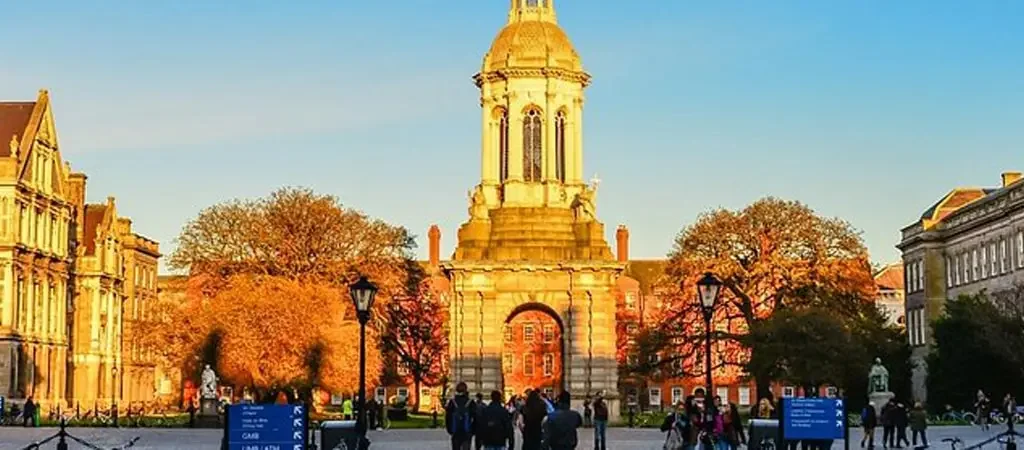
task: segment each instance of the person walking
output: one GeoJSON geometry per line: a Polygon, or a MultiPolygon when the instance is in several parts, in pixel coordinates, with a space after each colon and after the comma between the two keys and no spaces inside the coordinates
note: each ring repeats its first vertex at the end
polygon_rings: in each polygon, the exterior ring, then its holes
{"type": "Polygon", "coordinates": [[[475,404],[469,395],[467,386],[465,382],[459,382],[456,386],[456,391],[454,396],[447,404],[445,408],[445,419],[446,429],[451,438],[452,450],[470,450],[473,436],[475,413],[475,404]]]}
{"type": "Polygon", "coordinates": [[[609,413],[607,404],[603,398],[603,392],[598,392],[593,402],[594,450],[607,450],[606,436],[609,413]]]}
{"type": "Polygon", "coordinates": [[[909,447],[911,444],[907,435],[907,428],[909,424],[908,411],[906,406],[901,403],[897,403],[894,415],[894,423],[897,432],[896,437],[896,448],[903,448],[904,443],[909,447]]]}
{"type": "Polygon", "coordinates": [[[495,390],[490,393],[491,400],[489,405],[479,408],[480,412],[477,424],[477,442],[485,450],[512,450],[515,446],[514,429],[512,415],[503,405],[501,392],[495,390]]]}
{"type": "Polygon", "coordinates": [[[592,401],[589,395],[585,399],[583,404],[584,412],[584,427],[588,428],[592,426],[592,415],[593,417],[591,405],[592,401]]]}
{"type": "MultiPolygon", "coordinates": [[[[476,412],[474,419],[474,423],[476,423],[480,420],[485,408],[484,399],[483,394],[478,392],[475,397],[475,404],[477,405],[476,412]]],[[[474,427],[474,446],[476,450],[481,450],[483,446],[482,441],[480,437],[480,431],[479,427],[474,427]]]]}
{"type": "Polygon", "coordinates": [[[739,446],[747,444],[747,438],[737,406],[732,403],[725,403],[722,410],[723,430],[723,436],[727,450],[737,450],[739,446]]]}
{"type": "Polygon", "coordinates": [[[575,450],[578,444],[578,428],[582,426],[583,422],[581,415],[570,408],[571,397],[568,391],[563,391],[559,395],[555,404],[555,410],[548,416],[548,420],[543,424],[543,447],[547,450],[575,450]]]}
{"type": "Polygon", "coordinates": [[[874,433],[878,423],[878,419],[874,402],[871,402],[863,408],[861,415],[861,419],[863,430],[863,435],[861,443],[861,448],[865,448],[865,443],[867,443],[867,448],[874,448],[874,433]]]}
{"type": "Polygon", "coordinates": [[[353,403],[351,398],[346,398],[342,404],[343,418],[345,420],[353,420],[353,403]]]}
{"type": "Polygon", "coordinates": [[[531,390],[528,394],[522,412],[522,424],[523,443],[522,450],[540,450],[542,442],[543,434],[542,424],[547,414],[547,408],[545,403],[537,390],[531,390]]]}
{"type": "Polygon", "coordinates": [[[989,420],[990,402],[986,394],[982,390],[978,390],[976,396],[975,408],[978,425],[981,425],[982,429],[986,431],[989,429],[989,420]]]}
{"type": "Polygon", "coordinates": [[[36,408],[37,408],[32,396],[29,396],[24,405],[23,412],[23,427],[35,427],[36,408]]]}
{"type": "Polygon", "coordinates": [[[672,413],[667,416],[659,429],[663,432],[667,432],[666,440],[663,446],[664,450],[684,450],[689,448],[688,440],[691,425],[689,412],[687,410],[687,403],[683,402],[679,402],[672,413]]]}
{"type": "Polygon", "coordinates": [[[886,449],[895,447],[895,434],[894,417],[895,403],[890,399],[882,408],[880,421],[883,428],[883,448],[886,449]]]}
{"type": "Polygon", "coordinates": [[[377,419],[378,406],[377,402],[375,398],[370,398],[367,404],[367,429],[370,430],[376,429],[377,419]]]}
{"type": "Polygon", "coordinates": [[[921,402],[916,402],[913,409],[909,414],[909,422],[912,433],[912,445],[917,447],[918,439],[920,435],[922,447],[928,447],[928,443],[926,435],[927,421],[927,414],[921,402]]]}

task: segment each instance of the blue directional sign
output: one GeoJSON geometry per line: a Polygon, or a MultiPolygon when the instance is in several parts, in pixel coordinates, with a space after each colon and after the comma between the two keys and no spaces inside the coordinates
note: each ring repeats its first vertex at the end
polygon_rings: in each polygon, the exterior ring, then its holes
{"type": "Polygon", "coordinates": [[[304,450],[307,433],[307,425],[304,405],[264,405],[238,404],[229,406],[228,419],[228,450],[304,450]]]}
{"type": "Polygon", "coordinates": [[[803,439],[817,440],[844,439],[846,423],[844,403],[843,399],[829,398],[784,398],[782,424],[784,437],[788,440],[799,440],[803,439]]]}

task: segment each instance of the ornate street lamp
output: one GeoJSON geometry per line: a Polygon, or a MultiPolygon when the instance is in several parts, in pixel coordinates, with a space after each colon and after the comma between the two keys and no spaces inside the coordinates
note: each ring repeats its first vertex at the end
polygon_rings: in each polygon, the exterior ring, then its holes
{"type": "Polygon", "coordinates": [[[366,325],[369,320],[374,300],[378,287],[364,276],[349,287],[350,295],[355,307],[360,327],[359,389],[358,412],[356,430],[360,438],[360,449],[365,445],[367,428],[366,409],[365,399],[366,393],[365,379],[366,365],[366,355],[365,332],[366,325]]]}
{"type": "Polygon", "coordinates": [[[703,315],[705,327],[705,348],[706,388],[704,401],[705,409],[705,422],[707,429],[707,437],[710,438],[714,431],[715,406],[712,394],[713,383],[711,349],[712,345],[711,322],[718,296],[722,284],[711,272],[706,272],[702,278],[697,282],[698,299],[703,315]]]}

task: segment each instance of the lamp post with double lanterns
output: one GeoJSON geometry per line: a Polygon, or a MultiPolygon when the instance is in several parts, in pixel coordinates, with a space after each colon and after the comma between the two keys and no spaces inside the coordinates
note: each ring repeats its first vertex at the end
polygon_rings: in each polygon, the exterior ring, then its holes
{"type": "Polygon", "coordinates": [[[360,324],[359,373],[359,397],[357,405],[358,409],[356,428],[360,441],[359,448],[365,448],[369,446],[366,440],[367,424],[365,395],[366,397],[366,382],[365,378],[366,370],[366,325],[369,320],[374,300],[378,287],[364,276],[349,287],[351,298],[355,306],[357,317],[360,324]]]}
{"type": "Polygon", "coordinates": [[[722,284],[711,272],[706,272],[701,279],[697,282],[698,298],[704,320],[705,330],[705,355],[706,381],[704,402],[705,408],[705,425],[707,429],[705,439],[709,440],[714,430],[715,405],[711,394],[713,386],[711,349],[712,345],[712,338],[711,323],[718,296],[722,284]]]}

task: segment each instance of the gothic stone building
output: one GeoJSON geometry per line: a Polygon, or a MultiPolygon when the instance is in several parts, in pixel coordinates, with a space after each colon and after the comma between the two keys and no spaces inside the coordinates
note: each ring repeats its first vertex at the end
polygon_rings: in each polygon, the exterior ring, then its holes
{"type": "Polygon", "coordinates": [[[930,351],[931,339],[930,323],[942,315],[946,301],[967,294],[975,294],[983,291],[991,295],[1000,295],[1024,283],[1024,182],[1019,172],[1003,173],[1000,186],[992,188],[955,188],[923,213],[918,220],[903,229],[901,242],[897,247],[901,250],[905,269],[906,311],[906,324],[916,366],[913,381],[914,400],[924,401],[928,398],[925,385],[927,373],[925,358],[930,351]]]}
{"type": "Polygon", "coordinates": [[[146,301],[155,295],[154,283],[159,252],[157,243],[133,232],[130,219],[117,216],[112,197],[104,205],[85,205],[85,174],[74,173],[62,159],[48,93],[42,90],[35,101],[0,103],[0,172],[0,395],[10,399],[24,399],[30,396],[45,406],[78,401],[86,405],[144,399],[153,394],[147,385],[153,365],[136,346],[124,344],[135,320],[143,315],[146,301]]]}

